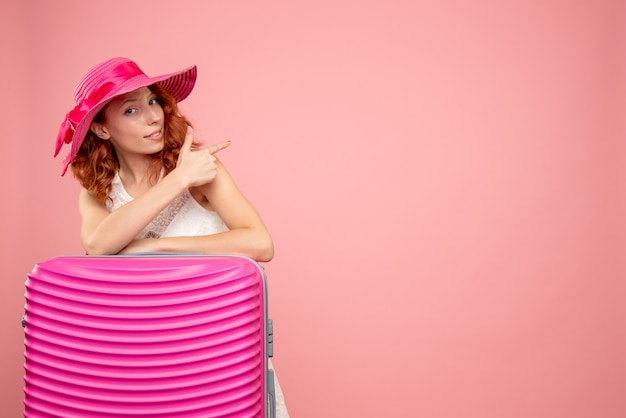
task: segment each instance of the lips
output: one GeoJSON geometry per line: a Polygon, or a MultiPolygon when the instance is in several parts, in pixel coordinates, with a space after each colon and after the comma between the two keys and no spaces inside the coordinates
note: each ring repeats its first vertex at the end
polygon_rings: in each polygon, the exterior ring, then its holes
{"type": "Polygon", "coordinates": [[[146,136],[144,138],[152,140],[156,140],[161,138],[162,134],[162,132],[163,131],[159,130],[154,132],[153,133],[146,136]]]}

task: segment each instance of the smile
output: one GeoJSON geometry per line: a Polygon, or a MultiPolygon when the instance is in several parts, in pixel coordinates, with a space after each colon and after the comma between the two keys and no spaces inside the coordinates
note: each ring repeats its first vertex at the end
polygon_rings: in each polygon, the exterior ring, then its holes
{"type": "Polygon", "coordinates": [[[151,134],[144,137],[144,138],[151,139],[160,139],[162,132],[163,131],[159,130],[151,134]]]}

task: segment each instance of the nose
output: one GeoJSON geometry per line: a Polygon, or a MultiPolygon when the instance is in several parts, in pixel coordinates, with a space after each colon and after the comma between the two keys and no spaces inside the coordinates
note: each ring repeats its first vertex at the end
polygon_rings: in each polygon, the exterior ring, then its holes
{"type": "Polygon", "coordinates": [[[156,122],[160,121],[163,116],[163,111],[161,107],[159,106],[148,106],[146,114],[147,122],[150,124],[156,123],[156,122]]]}

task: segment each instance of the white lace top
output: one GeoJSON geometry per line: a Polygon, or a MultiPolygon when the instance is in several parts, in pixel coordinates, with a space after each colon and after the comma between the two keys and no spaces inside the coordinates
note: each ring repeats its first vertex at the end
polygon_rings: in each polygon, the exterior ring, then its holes
{"type": "MultiPolygon", "coordinates": [[[[194,199],[188,189],[173,201],[152,220],[136,238],[152,238],[182,236],[190,236],[209,235],[225,231],[224,223],[218,214],[213,211],[209,211],[203,207],[194,199]]],[[[128,194],[124,188],[118,173],[117,172],[112,184],[111,199],[107,201],[107,209],[111,212],[134,199],[128,194]]]]}

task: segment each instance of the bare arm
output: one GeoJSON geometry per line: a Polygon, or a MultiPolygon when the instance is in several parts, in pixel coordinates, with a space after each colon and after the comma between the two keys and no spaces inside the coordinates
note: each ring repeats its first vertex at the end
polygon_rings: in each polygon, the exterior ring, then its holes
{"type": "Polygon", "coordinates": [[[114,254],[119,252],[162,210],[185,189],[185,183],[174,176],[166,176],[163,180],[142,195],[111,213],[98,201],[84,189],[79,194],[79,209],[82,221],[81,230],[81,237],[83,245],[87,253],[92,255],[101,254],[114,254]]]}
{"type": "Polygon", "coordinates": [[[124,249],[141,231],[153,219],[172,201],[185,190],[190,187],[208,184],[216,177],[217,168],[213,154],[226,147],[227,143],[218,144],[205,150],[191,151],[193,132],[189,129],[175,169],[162,180],[140,196],[114,211],[109,213],[105,206],[83,189],[79,196],[79,209],[82,221],[81,228],[81,239],[87,254],[115,254],[124,249]]]}
{"type": "Polygon", "coordinates": [[[199,187],[203,194],[228,227],[228,231],[212,235],[136,240],[123,250],[124,253],[143,252],[199,252],[209,254],[237,254],[247,256],[257,261],[268,261],[272,259],[274,254],[273,242],[267,229],[257,211],[241,192],[222,163],[216,160],[217,173],[213,181],[199,187]]]}

